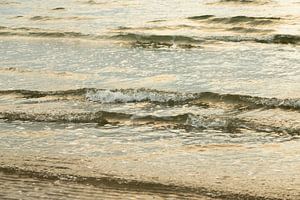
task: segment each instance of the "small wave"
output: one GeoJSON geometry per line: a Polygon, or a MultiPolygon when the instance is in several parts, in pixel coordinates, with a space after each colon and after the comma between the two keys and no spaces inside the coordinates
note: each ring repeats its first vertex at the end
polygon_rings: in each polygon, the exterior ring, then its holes
{"type": "Polygon", "coordinates": [[[90,36],[86,35],[76,32],[29,32],[28,35],[30,36],[47,37],[64,38],[87,38],[90,36]]]}
{"type": "Polygon", "coordinates": [[[48,16],[33,16],[35,17],[31,17],[30,20],[37,21],[43,20],[44,21],[54,19],[56,18],[52,18],[48,16]]]}
{"type": "Polygon", "coordinates": [[[16,19],[25,17],[22,15],[16,15],[18,16],[11,17],[11,19],[16,19]]]}
{"type": "Polygon", "coordinates": [[[237,27],[233,27],[226,30],[231,31],[232,31],[240,33],[269,33],[275,31],[271,29],[262,29],[252,28],[248,28],[239,26],[237,27]]]}
{"type": "Polygon", "coordinates": [[[19,2],[7,1],[3,0],[5,1],[1,1],[0,4],[0,6],[7,5],[16,5],[21,4],[19,2]]]}
{"type": "Polygon", "coordinates": [[[105,103],[116,103],[137,102],[147,101],[154,102],[159,102],[163,103],[172,102],[182,102],[194,97],[193,96],[192,94],[186,94],[171,92],[163,92],[156,90],[143,89],[139,89],[133,90],[135,89],[113,90],[98,90],[92,89],[94,90],[88,90],[86,94],[86,98],[91,101],[105,103]]]}
{"type": "Polygon", "coordinates": [[[266,124],[249,120],[248,121],[242,117],[232,115],[232,116],[221,115],[217,116],[211,115],[207,116],[197,115],[190,113],[186,113],[175,115],[164,116],[150,115],[139,115],[116,112],[100,111],[95,112],[75,113],[52,112],[50,113],[40,113],[9,111],[4,112],[0,112],[0,119],[10,122],[11,121],[24,121],[35,122],[58,123],[93,123],[98,125],[96,126],[103,126],[108,124],[115,125],[127,125],[131,124],[135,126],[148,125],[153,125],[160,128],[194,130],[219,130],[228,133],[238,133],[245,129],[262,132],[282,134],[282,133],[294,136],[300,134],[300,128],[294,124],[286,124],[288,125],[281,124],[281,126],[275,126],[271,124],[266,124]]]}
{"type": "Polygon", "coordinates": [[[148,47],[156,48],[171,47],[191,48],[196,47],[200,47],[200,45],[203,41],[192,37],[177,35],[148,35],[144,34],[126,33],[121,33],[110,37],[113,39],[123,41],[127,41],[131,43],[134,46],[147,48],[148,47]]]}
{"type": "Polygon", "coordinates": [[[53,8],[52,10],[57,11],[65,10],[65,8],[63,7],[55,7],[57,8],[53,8]]]}
{"type": "Polygon", "coordinates": [[[206,22],[213,23],[233,24],[242,24],[257,25],[255,26],[262,25],[268,25],[279,21],[282,20],[281,18],[277,17],[260,17],[242,16],[237,16],[220,18],[216,17],[213,15],[202,15],[200,16],[196,16],[188,17],[187,19],[199,21],[200,20],[205,20],[206,22]]]}
{"type": "Polygon", "coordinates": [[[83,96],[86,94],[87,90],[86,88],[82,88],[82,89],[69,90],[57,91],[41,91],[23,90],[4,90],[0,91],[0,95],[5,95],[14,94],[21,95],[25,98],[39,98],[49,96],[69,96],[67,95],[74,96],[79,96],[77,95],[83,96]]]}
{"type": "Polygon", "coordinates": [[[161,103],[171,105],[181,105],[186,104],[197,105],[201,105],[201,102],[215,103],[216,102],[223,102],[228,104],[239,105],[242,107],[246,106],[251,109],[262,108],[278,108],[285,109],[300,110],[300,99],[288,99],[268,98],[245,95],[231,94],[222,94],[210,92],[190,93],[170,92],[143,88],[139,89],[116,89],[112,90],[89,88],[84,88],[80,89],[59,91],[42,91],[20,90],[4,90],[0,91],[0,95],[17,94],[21,95],[25,98],[39,98],[49,96],[80,96],[89,101],[101,103],[118,103],[141,102],[161,103]]]}
{"type": "MultiPolygon", "coordinates": [[[[88,20],[93,19],[95,18],[85,17],[80,17],[76,16],[72,17],[58,17],[42,16],[35,16],[28,18],[33,21],[44,21],[59,20],[88,20]]],[[[63,9],[58,9],[61,10],[63,9]]]]}
{"type": "Polygon", "coordinates": [[[24,97],[25,98],[42,98],[48,96],[53,96],[60,100],[62,96],[67,101],[79,100],[103,104],[134,103],[141,103],[145,102],[150,103],[148,106],[164,105],[171,109],[180,107],[193,106],[198,107],[205,110],[209,107],[213,108],[221,106],[224,109],[231,112],[208,114],[198,114],[188,109],[180,113],[164,115],[157,114],[152,114],[148,112],[140,114],[123,111],[113,112],[105,110],[81,112],[53,111],[39,113],[18,109],[18,111],[4,111],[0,112],[0,119],[7,121],[25,121],[55,123],[94,123],[100,126],[108,124],[115,125],[152,125],[163,128],[194,130],[219,130],[231,133],[240,132],[244,129],[252,130],[258,132],[276,133],[294,135],[300,135],[300,130],[297,122],[292,122],[286,123],[289,118],[284,118],[279,122],[271,122],[259,120],[258,114],[265,110],[275,114],[280,111],[284,114],[291,111],[297,116],[297,111],[300,111],[300,99],[288,99],[266,98],[232,94],[221,94],[209,92],[195,93],[188,93],[168,92],[156,90],[144,89],[129,89],[109,90],[88,88],[84,89],[61,91],[28,91],[24,90],[0,91],[0,95],[19,94],[16,98],[24,97]],[[251,111],[259,113],[257,114],[251,115],[251,111]],[[276,108],[282,109],[276,111],[276,108]]]}
{"type": "MultiPolygon", "coordinates": [[[[113,35],[99,35],[85,34],[78,32],[64,32],[25,27],[13,28],[5,27],[0,25],[0,36],[13,36],[32,37],[55,38],[60,38],[96,40],[106,40],[104,39],[112,40],[126,44],[128,44],[134,47],[151,48],[183,48],[187,49],[192,48],[201,48],[204,44],[217,41],[224,42],[253,42],[271,44],[289,44],[298,45],[300,42],[300,36],[296,35],[278,34],[263,36],[250,37],[248,36],[213,36],[201,37],[193,36],[171,35],[152,35],[131,33],[129,32],[124,33],[120,33],[113,35]]],[[[235,31],[247,32],[251,31],[263,31],[267,32],[272,30],[250,29],[245,29],[237,27],[230,30],[235,31]]]]}
{"type": "Polygon", "coordinates": [[[252,25],[266,25],[271,24],[277,21],[281,20],[281,18],[273,17],[258,17],[240,16],[233,16],[235,17],[221,18],[216,18],[210,19],[210,22],[221,23],[230,24],[247,23],[251,24],[252,25]]]}
{"type": "Polygon", "coordinates": [[[288,99],[266,98],[249,96],[245,95],[225,94],[221,94],[209,92],[197,93],[184,93],[166,92],[155,90],[144,89],[140,89],[132,90],[134,89],[114,90],[99,90],[94,89],[90,90],[87,90],[86,97],[88,100],[97,102],[106,103],[115,103],[138,102],[145,101],[165,103],[182,104],[191,104],[196,103],[199,101],[204,101],[213,102],[217,101],[229,103],[234,104],[241,104],[256,108],[260,107],[273,108],[300,109],[300,99],[288,99]]]}
{"type": "Polygon", "coordinates": [[[195,16],[189,17],[186,19],[197,20],[205,20],[216,16],[212,15],[201,15],[199,16],[195,16]]]}
{"type": "Polygon", "coordinates": [[[163,19],[160,19],[156,20],[148,21],[148,23],[158,23],[168,21],[163,19]]]}
{"type": "Polygon", "coordinates": [[[191,126],[186,128],[208,129],[215,130],[221,130],[230,133],[239,133],[246,129],[249,130],[254,130],[255,132],[259,132],[274,133],[282,135],[292,135],[290,136],[300,135],[300,129],[298,124],[284,124],[276,125],[269,123],[265,123],[257,121],[247,120],[240,116],[213,116],[202,116],[189,114],[185,125],[191,126]]]}
{"type": "Polygon", "coordinates": [[[227,3],[240,4],[255,5],[262,5],[272,2],[271,0],[221,0],[217,3],[227,3]]]}
{"type": "Polygon", "coordinates": [[[300,42],[300,36],[296,35],[278,34],[273,34],[275,35],[263,36],[254,37],[250,36],[211,36],[204,38],[203,39],[207,41],[211,41],[230,42],[252,42],[270,44],[282,44],[286,45],[289,44],[294,45],[298,45],[300,42]]]}
{"type": "Polygon", "coordinates": [[[186,123],[190,115],[189,113],[183,114],[166,116],[146,115],[140,115],[123,113],[117,112],[99,111],[95,112],[73,113],[62,112],[40,113],[13,111],[6,111],[4,112],[0,112],[0,119],[7,121],[22,121],[35,122],[58,123],[94,123],[101,126],[108,124],[116,125],[121,124],[125,122],[127,124],[131,122],[135,125],[152,124],[158,124],[161,126],[171,125],[180,127],[187,126],[192,126],[186,123]]]}
{"type": "Polygon", "coordinates": [[[202,42],[198,40],[187,36],[175,35],[147,35],[131,33],[123,33],[116,35],[112,36],[112,38],[126,40],[133,40],[144,41],[163,42],[171,42],[169,41],[178,42],[188,42],[193,43],[202,42]]]}
{"type": "MultiPolygon", "coordinates": [[[[171,25],[163,26],[154,26],[136,27],[127,27],[121,26],[116,29],[113,30],[117,32],[117,33],[120,32],[124,31],[138,32],[150,30],[176,30],[189,28],[190,29],[197,29],[197,27],[185,24],[177,24],[179,25],[175,25],[169,26],[171,25]]],[[[124,35],[127,33],[129,33],[127,32],[123,32],[125,33],[120,33],[124,35]]],[[[172,35],[165,35],[168,36],[172,37],[172,35]]],[[[133,33],[128,32],[131,34],[133,33]]],[[[176,36],[175,34],[173,37],[176,36]]],[[[148,35],[143,35],[146,36],[148,35]]]]}
{"type": "Polygon", "coordinates": [[[108,123],[104,117],[103,118],[102,112],[94,113],[35,113],[15,112],[1,112],[0,115],[0,119],[3,119],[9,121],[17,121],[15,120],[22,121],[43,122],[47,122],[66,123],[96,123],[102,125],[106,124],[108,123]]]}
{"type": "Polygon", "coordinates": [[[0,36],[13,36],[30,37],[34,37],[53,38],[69,38],[88,39],[94,40],[97,39],[102,39],[102,37],[100,36],[95,35],[85,34],[79,32],[63,31],[46,30],[42,29],[27,27],[22,27],[14,28],[6,27],[2,26],[1,28],[0,26],[0,36]]]}
{"type": "Polygon", "coordinates": [[[99,5],[104,4],[106,3],[102,2],[97,2],[93,0],[89,0],[85,2],[87,4],[94,5],[98,5],[101,4],[99,5]]]}
{"type": "MultiPolygon", "coordinates": [[[[288,44],[299,44],[300,42],[300,36],[298,35],[294,35],[280,34],[277,34],[276,36],[275,34],[271,40],[270,42],[270,40],[266,40],[266,43],[270,43],[271,42],[271,43],[288,44]]],[[[265,42],[264,40],[263,42],[265,42]]]]}
{"type": "MultiPolygon", "coordinates": [[[[125,42],[129,42],[133,46],[148,48],[176,47],[185,48],[197,48],[201,47],[205,43],[217,41],[224,42],[253,42],[269,44],[289,44],[298,45],[300,42],[300,36],[296,35],[278,34],[263,36],[242,36],[238,35],[230,36],[218,36],[196,37],[192,37],[172,35],[150,35],[130,33],[123,33],[111,37],[112,39],[119,40],[125,42]]],[[[234,28],[230,29],[232,31],[247,32],[272,32],[272,30],[266,29],[243,28],[239,27],[234,28]]]]}
{"type": "Polygon", "coordinates": [[[198,100],[219,101],[225,102],[228,103],[239,104],[249,106],[255,108],[263,107],[268,108],[275,108],[292,109],[299,110],[300,108],[300,99],[284,99],[270,98],[256,97],[244,95],[228,94],[222,94],[207,92],[203,93],[199,93],[197,98],[198,100]]]}

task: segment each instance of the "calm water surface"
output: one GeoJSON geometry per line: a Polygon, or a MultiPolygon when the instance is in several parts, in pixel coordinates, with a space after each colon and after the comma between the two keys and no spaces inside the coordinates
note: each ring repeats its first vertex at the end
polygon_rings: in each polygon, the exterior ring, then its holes
{"type": "Polygon", "coordinates": [[[300,199],[300,2],[296,0],[211,0],[195,1],[117,0],[113,1],[101,0],[30,1],[26,0],[0,0],[0,198],[7,199],[163,199],[300,199]]]}

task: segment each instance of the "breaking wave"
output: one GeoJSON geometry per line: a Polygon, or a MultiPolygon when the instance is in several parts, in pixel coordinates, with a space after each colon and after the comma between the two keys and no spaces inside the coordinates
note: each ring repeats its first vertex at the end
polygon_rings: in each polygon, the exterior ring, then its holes
{"type": "Polygon", "coordinates": [[[288,99],[266,98],[249,96],[245,95],[229,94],[220,94],[211,92],[193,93],[186,93],[166,92],[155,90],[143,89],[107,90],[87,89],[86,98],[91,101],[99,102],[103,103],[130,102],[138,102],[145,101],[167,103],[183,104],[186,103],[197,103],[197,101],[204,101],[211,102],[218,101],[235,104],[242,104],[254,107],[281,108],[293,109],[300,110],[300,99],[288,99]]]}
{"type": "MultiPolygon", "coordinates": [[[[218,130],[229,133],[241,132],[246,129],[258,132],[277,133],[281,134],[296,135],[300,135],[300,128],[297,121],[286,122],[291,118],[285,118],[287,112],[293,112],[297,118],[300,108],[300,99],[287,99],[267,98],[233,94],[221,94],[209,92],[195,93],[189,93],[169,92],[147,89],[120,89],[110,90],[90,88],[83,89],[60,91],[40,91],[16,90],[0,91],[0,97],[6,95],[16,98],[37,99],[47,97],[52,97],[57,105],[62,101],[83,101],[86,106],[99,105],[96,108],[78,111],[66,109],[61,110],[53,109],[38,110],[26,109],[26,101],[22,111],[21,106],[17,109],[12,108],[0,111],[0,119],[8,122],[13,121],[46,122],[44,123],[91,123],[97,126],[112,125],[114,126],[131,125],[137,126],[142,125],[149,125],[158,128],[194,130],[218,130]],[[117,111],[107,110],[112,104],[124,104],[127,103],[146,103],[149,108],[154,108],[162,106],[172,110],[164,114],[146,111],[142,109],[142,112],[123,109],[117,111]],[[272,121],[260,120],[257,114],[251,115],[251,111],[261,113],[262,117],[266,116],[262,111],[267,110],[272,113],[283,112],[281,121],[271,120],[272,121]],[[218,108],[224,110],[221,112],[212,112],[208,109],[214,110],[218,108]],[[195,111],[195,108],[201,110],[201,112],[195,111]],[[179,113],[176,109],[182,109],[179,113]]],[[[47,108],[47,101],[35,101],[34,104],[47,108]]]]}
{"type": "Polygon", "coordinates": [[[245,95],[231,94],[222,94],[210,92],[192,93],[169,92],[143,88],[139,89],[116,89],[112,90],[89,88],[78,89],[61,91],[42,91],[20,90],[4,90],[0,91],[0,95],[18,94],[26,98],[39,98],[49,96],[80,96],[88,101],[102,103],[119,103],[142,102],[158,103],[172,105],[181,105],[186,104],[197,105],[201,105],[201,102],[206,102],[210,103],[221,102],[236,105],[240,105],[241,107],[258,108],[278,108],[285,109],[300,110],[300,99],[296,98],[292,99],[288,99],[268,98],[245,95]]]}
{"type": "Polygon", "coordinates": [[[61,112],[41,113],[27,112],[7,111],[5,112],[0,112],[0,119],[7,121],[5,122],[18,121],[38,122],[55,123],[92,123],[98,126],[111,125],[132,125],[136,126],[147,125],[155,125],[155,127],[171,129],[199,130],[217,130],[229,133],[240,133],[241,131],[246,129],[261,132],[294,135],[300,135],[300,127],[296,125],[280,125],[280,126],[262,123],[244,119],[238,116],[213,116],[198,115],[190,113],[186,113],[166,116],[148,115],[141,115],[118,112],[99,111],[95,112],[75,113],[61,112]]]}

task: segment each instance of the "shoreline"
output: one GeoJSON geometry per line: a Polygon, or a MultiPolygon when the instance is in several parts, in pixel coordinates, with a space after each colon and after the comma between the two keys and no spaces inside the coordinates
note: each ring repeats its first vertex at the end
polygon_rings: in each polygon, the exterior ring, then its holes
{"type": "Polygon", "coordinates": [[[213,189],[201,187],[193,188],[193,187],[173,185],[166,185],[161,183],[149,182],[145,182],[134,180],[127,180],[106,176],[108,177],[95,178],[97,177],[84,177],[78,176],[74,177],[74,175],[70,174],[59,174],[59,175],[48,173],[43,173],[26,170],[20,168],[6,167],[0,166],[0,181],[2,176],[16,175],[22,180],[30,178],[39,181],[48,181],[49,183],[53,183],[57,181],[62,181],[66,184],[70,183],[96,187],[94,189],[103,188],[118,191],[121,193],[125,191],[140,194],[144,194],[142,193],[161,195],[172,196],[172,195],[184,198],[185,197],[201,197],[207,199],[216,199],[229,200],[233,199],[254,200],[278,200],[282,198],[276,198],[264,196],[258,196],[250,194],[244,193],[234,193],[219,191],[213,189]]]}
{"type": "MultiPolygon", "coordinates": [[[[258,180],[256,188],[253,180],[247,180],[247,176],[240,182],[248,182],[248,186],[237,185],[238,182],[234,182],[230,185],[226,179],[219,179],[219,188],[211,183],[210,174],[211,169],[207,169],[207,174],[202,174],[201,178],[195,177],[196,181],[201,181],[196,184],[191,181],[190,183],[179,180],[174,169],[168,169],[174,172],[174,176],[167,178],[162,176],[155,178],[152,174],[148,174],[147,170],[142,173],[137,172],[134,174],[127,173],[122,174],[110,166],[121,164],[121,160],[111,164],[103,159],[103,162],[95,167],[90,167],[91,164],[96,164],[90,159],[81,157],[65,158],[30,155],[17,155],[7,152],[7,154],[1,153],[0,156],[1,160],[0,165],[0,180],[6,176],[11,177],[19,184],[13,189],[24,188],[29,188],[26,184],[22,185],[22,181],[26,183],[33,178],[37,183],[45,182],[51,186],[58,188],[62,188],[66,185],[73,185],[77,187],[92,187],[91,191],[104,190],[114,191],[115,195],[126,193],[140,195],[147,194],[161,196],[165,196],[164,199],[175,195],[174,199],[183,199],[186,197],[194,197],[189,199],[218,199],[227,200],[231,199],[264,200],[272,200],[287,199],[294,200],[298,199],[297,191],[292,192],[286,187],[285,192],[278,190],[271,185],[266,184],[271,184],[270,180],[265,182],[264,188],[259,187],[260,184],[258,180]],[[61,185],[55,185],[59,182],[61,185]]],[[[10,185],[8,180],[6,184],[4,178],[4,185],[10,185]]],[[[4,192],[8,188],[0,188],[4,192]]],[[[135,166],[140,169],[143,166],[135,166]]],[[[152,170],[157,171],[157,169],[152,170]]]]}

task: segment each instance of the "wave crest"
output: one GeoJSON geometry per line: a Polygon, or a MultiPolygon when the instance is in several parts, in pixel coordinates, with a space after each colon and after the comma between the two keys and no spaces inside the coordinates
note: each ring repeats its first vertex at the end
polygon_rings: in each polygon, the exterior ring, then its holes
{"type": "Polygon", "coordinates": [[[102,103],[113,103],[146,102],[167,104],[170,105],[181,105],[185,104],[196,105],[201,105],[202,102],[211,103],[221,102],[234,105],[240,105],[241,107],[256,108],[270,108],[268,109],[276,108],[298,110],[300,110],[300,98],[288,99],[270,98],[254,96],[234,94],[223,94],[211,92],[189,93],[172,92],[141,88],[139,89],[115,89],[111,90],[105,89],[87,88],[78,89],[61,91],[42,91],[20,90],[6,90],[0,91],[0,95],[18,94],[26,98],[39,98],[49,96],[55,96],[59,97],[64,96],[76,96],[77,99],[79,96],[88,101],[102,103]]]}
{"type": "MultiPolygon", "coordinates": [[[[115,33],[112,35],[100,35],[86,34],[78,32],[65,32],[24,27],[16,28],[11,28],[0,26],[0,36],[14,36],[31,37],[54,38],[71,38],[76,39],[99,40],[113,40],[120,43],[129,44],[134,47],[153,48],[171,48],[176,47],[189,49],[190,48],[201,48],[203,44],[216,41],[223,42],[252,42],[272,44],[289,44],[298,45],[300,42],[300,35],[277,34],[261,36],[244,36],[240,35],[212,36],[194,36],[172,35],[164,35],[142,34],[127,32],[123,32],[115,33]]],[[[271,32],[274,30],[270,30],[256,29],[250,28],[250,29],[238,27],[234,27],[226,30],[240,32],[271,32]]]]}
{"type": "Polygon", "coordinates": [[[191,98],[193,98],[193,94],[183,94],[171,92],[162,92],[157,90],[139,89],[133,90],[135,89],[126,89],[122,90],[88,90],[86,94],[86,98],[91,101],[99,102],[104,103],[116,103],[137,102],[145,101],[156,102],[165,103],[173,101],[174,102],[180,102],[185,101],[191,98]]]}

